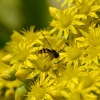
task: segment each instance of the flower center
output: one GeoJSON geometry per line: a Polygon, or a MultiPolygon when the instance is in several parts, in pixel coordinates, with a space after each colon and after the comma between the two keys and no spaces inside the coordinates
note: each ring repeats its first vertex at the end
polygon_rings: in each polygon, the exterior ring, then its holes
{"type": "Polygon", "coordinates": [[[76,47],[72,47],[68,49],[68,55],[71,60],[75,60],[79,58],[81,54],[80,49],[76,47]]]}
{"type": "Polygon", "coordinates": [[[41,62],[40,64],[39,62],[39,69],[44,72],[49,71],[51,68],[51,63],[50,65],[49,60],[50,62],[49,57],[44,58],[41,62]]]}
{"type": "Polygon", "coordinates": [[[60,24],[62,28],[68,27],[71,23],[72,21],[72,17],[70,16],[65,14],[65,15],[62,16],[59,20],[60,24]]]}
{"type": "Polygon", "coordinates": [[[17,56],[18,61],[21,62],[25,61],[27,57],[28,53],[27,51],[20,51],[18,55],[17,56]]]}

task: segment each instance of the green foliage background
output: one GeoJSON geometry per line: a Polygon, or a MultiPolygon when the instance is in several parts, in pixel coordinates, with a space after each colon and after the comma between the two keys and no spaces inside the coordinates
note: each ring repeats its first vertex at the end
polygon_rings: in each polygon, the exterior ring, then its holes
{"type": "Polygon", "coordinates": [[[26,29],[33,25],[35,25],[35,30],[43,28],[48,26],[50,21],[50,17],[48,8],[48,4],[47,0],[0,0],[0,48],[2,48],[5,44],[6,42],[10,40],[10,37],[13,32],[13,30],[14,30],[18,31],[24,29],[22,28],[26,29]]]}

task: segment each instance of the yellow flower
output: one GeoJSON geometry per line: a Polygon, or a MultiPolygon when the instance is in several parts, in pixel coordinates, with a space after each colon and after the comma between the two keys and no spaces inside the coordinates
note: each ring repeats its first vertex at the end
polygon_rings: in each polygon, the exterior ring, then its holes
{"type": "Polygon", "coordinates": [[[80,73],[78,77],[79,83],[84,82],[82,83],[83,85],[83,89],[90,88],[92,89],[92,87],[97,87],[99,90],[100,84],[100,75],[99,77],[100,73],[98,68],[97,70],[95,70],[88,72],[80,72],[80,73]]]}
{"type": "Polygon", "coordinates": [[[57,34],[57,37],[60,38],[63,36],[67,39],[68,35],[69,35],[70,31],[74,34],[78,34],[77,29],[76,30],[75,25],[84,25],[84,23],[78,19],[82,18],[86,18],[85,15],[80,14],[82,15],[76,15],[77,9],[76,7],[68,8],[64,10],[61,10],[51,7],[49,9],[51,15],[54,19],[50,24],[51,27],[53,27],[50,32],[53,33],[56,31],[58,32],[54,34],[57,34]]]}
{"type": "Polygon", "coordinates": [[[66,81],[69,81],[76,77],[79,73],[79,70],[78,69],[74,69],[74,67],[72,66],[67,67],[69,68],[65,68],[67,69],[62,72],[62,76],[61,77],[66,79],[66,81]]]}
{"type": "Polygon", "coordinates": [[[23,41],[21,42],[14,47],[12,48],[14,48],[13,51],[11,55],[13,55],[12,60],[11,58],[10,64],[12,64],[17,70],[21,68],[32,68],[33,67],[32,62],[33,60],[37,59],[37,57],[35,53],[36,50],[34,46],[33,48],[33,44],[29,42],[25,41],[23,41]]]}
{"type": "Polygon", "coordinates": [[[83,36],[81,37],[76,38],[76,43],[78,44],[78,48],[79,47],[85,48],[84,55],[84,60],[86,60],[86,64],[90,64],[94,63],[98,65],[99,63],[100,49],[100,28],[97,28],[89,27],[89,32],[88,33],[82,30],[80,30],[83,36]]]}
{"type": "Polygon", "coordinates": [[[86,44],[83,46],[88,46],[86,47],[91,46],[97,47],[100,46],[100,27],[97,28],[89,27],[89,32],[88,32],[81,30],[80,30],[82,34],[82,37],[75,38],[77,39],[75,40],[81,43],[80,46],[82,44],[86,44]]]}
{"type": "Polygon", "coordinates": [[[35,32],[34,31],[35,26],[31,26],[30,29],[31,30],[27,30],[21,31],[24,35],[26,41],[29,41],[34,43],[35,45],[36,43],[40,45],[43,43],[38,39],[40,39],[41,35],[40,37],[39,31],[35,32]]]}
{"type": "Polygon", "coordinates": [[[89,100],[87,99],[92,100],[98,100],[99,96],[98,94],[100,94],[100,89],[99,91],[100,85],[100,75],[99,77],[100,73],[98,70],[95,70],[90,72],[86,72],[82,71],[84,72],[79,72],[77,78],[77,82],[73,81],[75,80],[70,81],[70,84],[68,84],[68,81],[66,85],[67,85],[67,89],[65,95],[65,97],[69,100],[89,100]]]}
{"type": "Polygon", "coordinates": [[[46,76],[43,74],[39,76],[38,76],[36,80],[32,80],[34,81],[30,83],[30,92],[28,92],[27,96],[29,100],[52,100],[51,95],[50,97],[49,92],[53,90],[55,87],[54,88],[55,82],[56,81],[48,76],[46,76]]]}
{"type": "Polygon", "coordinates": [[[85,52],[85,55],[88,55],[84,58],[86,58],[85,61],[86,59],[86,64],[89,65],[93,64],[94,62],[96,65],[100,65],[99,61],[100,57],[100,47],[97,48],[92,46],[93,47],[89,47],[85,52]]]}
{"type": "Polygon", "coordinates": [[[100,27],[98,28],[94,28],[90,27],[89,32],[89,34],[87,38],[88,44],[89,45],[96,47],[100,46],[100,27]]]}
{"type": "MultiPolygon", "coordinates": [[[[51,36],[50,33],[51,32],[45,33],[47,31],[40,31],[45,35],[43,36],[44,35],[41,36],[42,40],[41,38],[42,44],[42,45],[41,49],[46,48],[48,48],[50,50],[54,50],[59,53],[60,53],[60,51],[64,49],[64,47],[66,44],[65,45],[66,41],[64,38],[57,39],[56,37],[58,36],[56,35],[51,36]]],[[[40,33],[40,35],[41,35],[41,34],[40,33]]]]}
{"type": "MultiPolygon", "coordinates": [[[[6,48],[8,52],[13,52],[14,45],[15,46],[19,44],[19,42],[20,42],[24,40],[25,40],[24,36],[19,33],[20,32],[14,31],[13,30],[13,34],[11,36],[11,41],[10,41],[6,43],[6,45],[7,43],[6,48]]],[[[9,54],[8,58],[10,56],[9,54]]]]}
{"type": "Polygon", "coordinates": [[[80,63],[82,60],[82,49],[77,47],[78,46],[70,46],[65,48],[66,52],[64,53],[62,53],[61,58],[62,59],[63,57],[63,61],[69,66],[74,65],[72,66],[76,67],[80,66],[81,63],[80,63]]]}
{"type": "Polygon", "coordinates": [[[76,89],[71,93],[70,94],[67,100],[97,100],[97,96],[92,93],[88,94],[87,92],[83,90],[84,91],[81,91],[77,89],[76,89]]]}
{"type": "Polygon", "coordinates": [[[33,61],[33,66],[34,70],[33,71],[27,78],[29,79],[35,77],[35,76],[44,74],[46,76],[47,75],[53,78],[56,78],[57,77],[55,71],[61,67],[60,65],[59,67],[59,64],[57,60],[55,59],[54,59],[50,61],[50,59],[48,55],[46,57],[46,53],[43,58],[43,55],[42,58],[40,57],[39,56],[37,60],[33,61]]]}
{"type": "Polygon", "coordinates": [[[74,0],[74,2],[75,2],[78,7],[79,5],[79,11],[78,9],[79,13],[84,14],[88,16],[89,16],[93,17],[98,18],[97,13],[96,15],[96,11],[100,9],[100,6],[98,5],[94,5],[94,1],[96,0],[74,0]]]}

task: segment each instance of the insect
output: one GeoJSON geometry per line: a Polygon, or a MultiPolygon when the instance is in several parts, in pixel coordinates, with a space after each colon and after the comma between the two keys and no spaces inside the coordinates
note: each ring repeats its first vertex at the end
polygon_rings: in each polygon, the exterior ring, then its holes
{"type": "MultiPolygon", "coordinates": [[[[52,49],[51,45],[50,44],[42,32],[41,32],[44,38],[47,42],[49,45],[51,49],[45,48],[42,49],[38,51],[39,54],[46,53],[48,53],[49,57],[50,55],[50,60],[54,60],[52,59],[57,58],[59,57],[59,53],[57,52],[55,51],[57,50],[52,49]]],[[[46,55],[46,57],[47,57],[47,56],[46,55]]]]}

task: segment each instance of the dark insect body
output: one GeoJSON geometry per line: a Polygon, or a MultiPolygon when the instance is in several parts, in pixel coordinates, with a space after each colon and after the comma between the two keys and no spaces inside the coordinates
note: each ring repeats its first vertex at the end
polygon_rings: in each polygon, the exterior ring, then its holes
{"type": "Polygon", "coordinates": [[[39,54],[45,53],[49,53],[48,54],[53,56],[54,58],[58,58],[59,57],[59,53],[57,52],[53,49],[51,49],[51,50],[47,48],[43,48],[43,49],[38,51],[39,54]]]}
{"type": "Polygon", "coordinates": [[[41,32],[44,38],[47,42],[51,48],[51,49],[45,48],[42,49],[38,51],[39,54],[48,53],[49,57],[50,55],[51,60],[54,58],[58,58],[59,57],[59,53],[57,52],[55,52],[57,51],[53,49],[52,48],[50,44],[42,32],[41,32]]]}

